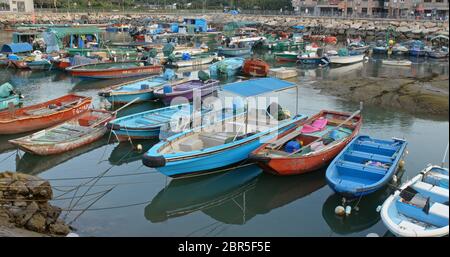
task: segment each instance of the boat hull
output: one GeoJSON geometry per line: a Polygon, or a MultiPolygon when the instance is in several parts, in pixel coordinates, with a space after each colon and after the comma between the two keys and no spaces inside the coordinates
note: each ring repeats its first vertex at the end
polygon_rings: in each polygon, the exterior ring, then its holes
{"type": "MultiPolygon", "coordinates": [[[[192,101],[194,97],[194,90],[179,91],[175,91],[171,93],[165,93],[159,91],[159,90],[154,92],[155,97],[159,99],[166,105],[170,105],[173,100],[178,97],[183,97],[189,101],[192,101]]],[[[211,94],[217,91],[218,87],[219,81],[215,81],[198,88],[201,92],[201,97],[203,97],[211,94]]]]}
{"type": "Polygon", "coordinates": [[[261,60],[255,60],[251,59],[245,61],[242,69],[243,73],[251,76],[260,77],[266,77],[269,71],[269,65],[265,62],[261,60]]]}
{"type": "Polygon", "coordinates": [[[136,103],[153,100],[155,97],[153,92],[147,92],[145,93],[139,93],[119,94],[112,94],[114,93],[107,94],[107,93],[103,95],[107,100],[107,101],[111,103],[124,104],[128,103],[138,98],[135,102],[136,103]]]}
{"type": "Polygon", "coordinates": [[[81,64],[81,66],[73,66],[66,69],[72,76],[76,77],[94,79],[109,79],[130,77],[141,76],[147,76],[160,74],[163,70],[162,66],[158,65],[147,66],[133,67],[123,68],[101,69],[83,69],[81,64]]]}
{"type": "MultiPolygon", "coordinates": [[[[71,108],[59,111],[46,115],[37,115],[24,118],[3,120],[0,119],[0,134],[15,134],[38,130],[53,126],[73,118],[87,111],[92,101],[92,98],[85,98],[71,108]]],[[[5,116],[9,115],[4,110],[3,112],[5,116]]]]}
{"type": "Polygon", "coordinates": [[[273,138],[294,126],[295,123],[304,120],[304,116],[302,116],[280,125],[277,129],[271,130],[255,135],[249,137],[236,144],[227,144],[222,146],[215,150],[206,152],[199,154],[176,158],[166,158],[162,156],[157,156],[155,157],[145,154],[143,158],[143,164],[150,167],[154,167],[156,162],[162,164],[158,167],[155,167],[158,171],[170,177],[176,177],[190,175],[200,173],[204,173],[226,167],[244,161],[248,158],[248,154],[260,146],[264,142],[273,138]]]}
{"type": "Polygon", "coordinates": [[[251,48],[238,49],[234,49],[222,48],[220,49],[218,49],[218,54],[224,56],[229,56],[231,57],[248,55],[251,54],[251,48]]]}

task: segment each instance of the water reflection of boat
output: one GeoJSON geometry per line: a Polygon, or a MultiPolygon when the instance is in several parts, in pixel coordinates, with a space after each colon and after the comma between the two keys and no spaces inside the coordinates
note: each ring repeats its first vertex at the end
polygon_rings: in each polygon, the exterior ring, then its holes
{"type": "Polygon", "coordinates": [[[212,208],[219,206],[249,190],[254,186],[255,179],[262,171],[255,166],[252,165],[236,169],[232,171],[219,174],[215,174],[183,179],[174,179],[154,197],[152,201],[145,209],[145,217],[152,222],[161,222],[169,219],[175,217],[183,216],[196,211],[212,208]]]}
{"type": "Polygon", "coordinates": [[[227,224],[244,224],[256,215],[266,213],[304,197],[321,188],[326,184],[323,174],[323,170],[295,177],[277,177],[267,174],[261,174],[260,169],[252,165],[218,175],[201,176],[197,178],[174,180],[154,198],[151,204],[146,207],[145,217],[153,222],[161,222],[173,217],[185,215],[200,210],[205,214],[218,221],[227,224]]]}
{"type": "Polygon", "coordinates": [[[16,170],[24,173],[32,175],[36,175],[48,170],[75,157],[76,157],[94,150],[107,144],[107,138],[102,139],[92,143],[68,152],[59,155],[43,156],[34,155],[29,153],[25,153],[20,159],[16,159],[16,170]]]}
{"type": "Polygon", "coordinates": [[[160,141],[158,138],[153,140],[139,140],[137,141],[133,140],[133,144],[136,146],[138,144],[142,145],[142,151],[136,151],[133,146],[128,142],[124,142],[117,145],[112,151],[108,160],[111,165],[119,166],[123,164],[127,164],[133,162],[142,160],[142,154],[147,151],[155,144],[160,141]]]}

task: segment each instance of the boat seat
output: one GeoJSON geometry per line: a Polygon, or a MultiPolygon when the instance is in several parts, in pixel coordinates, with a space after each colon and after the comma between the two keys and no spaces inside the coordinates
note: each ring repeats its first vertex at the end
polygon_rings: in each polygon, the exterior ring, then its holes
{"type": "Polygon", "coordinates": [[[204,132],[206,133],[201,133],[199,136],[200,139],[203,143],[205,147],[211,147],[220,145],[225,144],[226,140],[230,138],[234,138],[236,134],[234,133],[220,132],[212,133],[214,132],[208,133],[210,132],[204,132]]]}
{"type": "Polygon", "coordinates": [[[358,141],[353,144],[357,145],[364,146],[372,148],[388,150],[391,150],[396,151],[397,149],[397,147],[392,146],[384,144],[377,143],[369,141],[358,141]]]}
{"type": "Polygon", "coordinates": [[[387,169],[381,167],[371,166],[366,165],[348,161],[340,160],[337,162],[337,166],[353,168],[353,169],[360,170],[366,172],[370,172],[382,175],[385,175],[387,171],[387,169]]]}
{"type": "Polygon", "coordinates": [[[202,141],[203,140],[196,139],[192,139],[194,140],[187,140],[179,144],[179,149],[184,152],[188,152],[202,149],[203,147],[204,149],[204,145],[202,141]]]}
{"type": "Polygon", "coordinates": [[[359,151],[353,150],[351,150],[346,153],[352,156],[363,158],[369,160],[379,161],[385,163],[392,163],[395,158],[396,157],[389,157],[385,155],[376,154],[359,151]]]}
{"type": "Polygon", "coordinates": [[[424,197],[430,197],[430,199],[436,202],[444,203],[444,202],[448,201],[449,197],[449,190],[444,188],[420,181],[416,181],[411,187],[416,190],[424,197]]]}
{"type": "Polygon", "coordinates": [[[429,214],[432,215],[436,216],[442,219],[447,221],[447,225],[448,224],[449,216],[449,207],[446,205],[439,203],[433,203],[429,210],[429,214]]]}
{"type": "Polygon", "coordinates": [[[449,183],[449,176],[440,173],[434,172],[427,172],[424,177],[423,176],[422,182],[428,183],[433,185],[441,187],[446,188],[448,189],[449,183]]]}

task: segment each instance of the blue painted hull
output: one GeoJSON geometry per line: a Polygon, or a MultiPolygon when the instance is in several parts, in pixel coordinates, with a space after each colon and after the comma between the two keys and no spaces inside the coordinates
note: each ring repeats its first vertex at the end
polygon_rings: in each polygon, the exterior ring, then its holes
{"type": "MultiPolygon", "coordinates": [[[[282,133],[291,128],[298,122],[305,119],[305,116],[300,116],[280,124],[278,129],[276,128],[262,132],[234,142],[225,144],[220,146],[216,149],[211,149],[197,154],[180,157],[175,156],[166,158],[165,166],[156,168],[160,172],[167,176],[174,177],[197,173],[201,173],[222,168],[245,161],[251,152],[269,140],[274,138],[278,133],[282,133]]],[[[148,153],[151,155],[161,146],[161,143],[153,147],[148,153]]],[[[181,136],[189,132],[185,132],[174,136],[172,139],[181,136]]],[[[145,164],[145,155],[144,157],[144,166],[145,164]]],[[[168,141],[172,140],[168,137],[168,141]]]]}
{"type": "Polygon", "coordinates": [[[224,56],[228,56],[233,57],[238,56],[242,56],[251,54],[251,48],[246,48],[242,49],[218,49],[218,54],[224,56]]]}
{"type": "Polygon", "coordinates": [[[337,193],[349,198],[360,197],[370,194],[378,190],[387,185],[394,175],[398,168],[399,163],[403,155],[407,145],[406,141],[398,139],[388,140],[384,140],[374,139],[367,136],[358,136],[350,142],[332,162],[326,172],[326,179],[329,186],[337,193]]]}
{"type": "Polygon", "coordinates": [[[139,99],[134,102],[140,102],[147,101],[155,99],[154,94],[153,92],[145,92],[147,93],[133,94],[132,93],[125,95],[116,95],[104,97],[111,103],[127,103],[132,101],[137,98],[139,99]]]}

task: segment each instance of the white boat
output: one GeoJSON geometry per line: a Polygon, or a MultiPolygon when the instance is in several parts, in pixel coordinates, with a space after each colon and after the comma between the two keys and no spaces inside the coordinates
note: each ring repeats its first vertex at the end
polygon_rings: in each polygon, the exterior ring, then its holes
{"type": "Polygon", "coordinates": [[[208,64],[209,64],[217,60],[221,60],[221,58],[214,54],[211,54],[207,55],[203,55],[193,56],[189,59],[186,60],[180,59],[175,62],[170,64],[172,66],[178,68],[186,67],[197,66],[208,64]]]}
{"type": "Polygon", "coordinates": [[[334,55],[336,56],[329,56],[329,59],[331,64],[342,65],[351,64],[361,62],[367,59],[367,57],[363,54],[359,55],[345,56],[334,55]]]}
{"type": "Polygon", "coordinates": [[[286,79],[296,77],[298,74],[296,69],[294,68],[288,68],[282,67],[278,68],[273,68],[269,69],[268,77],[275,77],[281,79],[286,79]]]}
{"type": "Polygon", "coordinates": [[[412,62],[408,60],[384,60],[381,62],[385,65],[396,66],[411,66],[412,62]]]}
{"type": "Polygon", "coordinates": [[[437,166],[430,165],[413,178],[404,184],[392,195],[383,203],[381,210],[381,218],[388,229],[397,236],[410,237],[439,237],[448,235],[449,231],[449,208],[448,204],[449,198],[449,173],[448,169],[437,166]]]}

